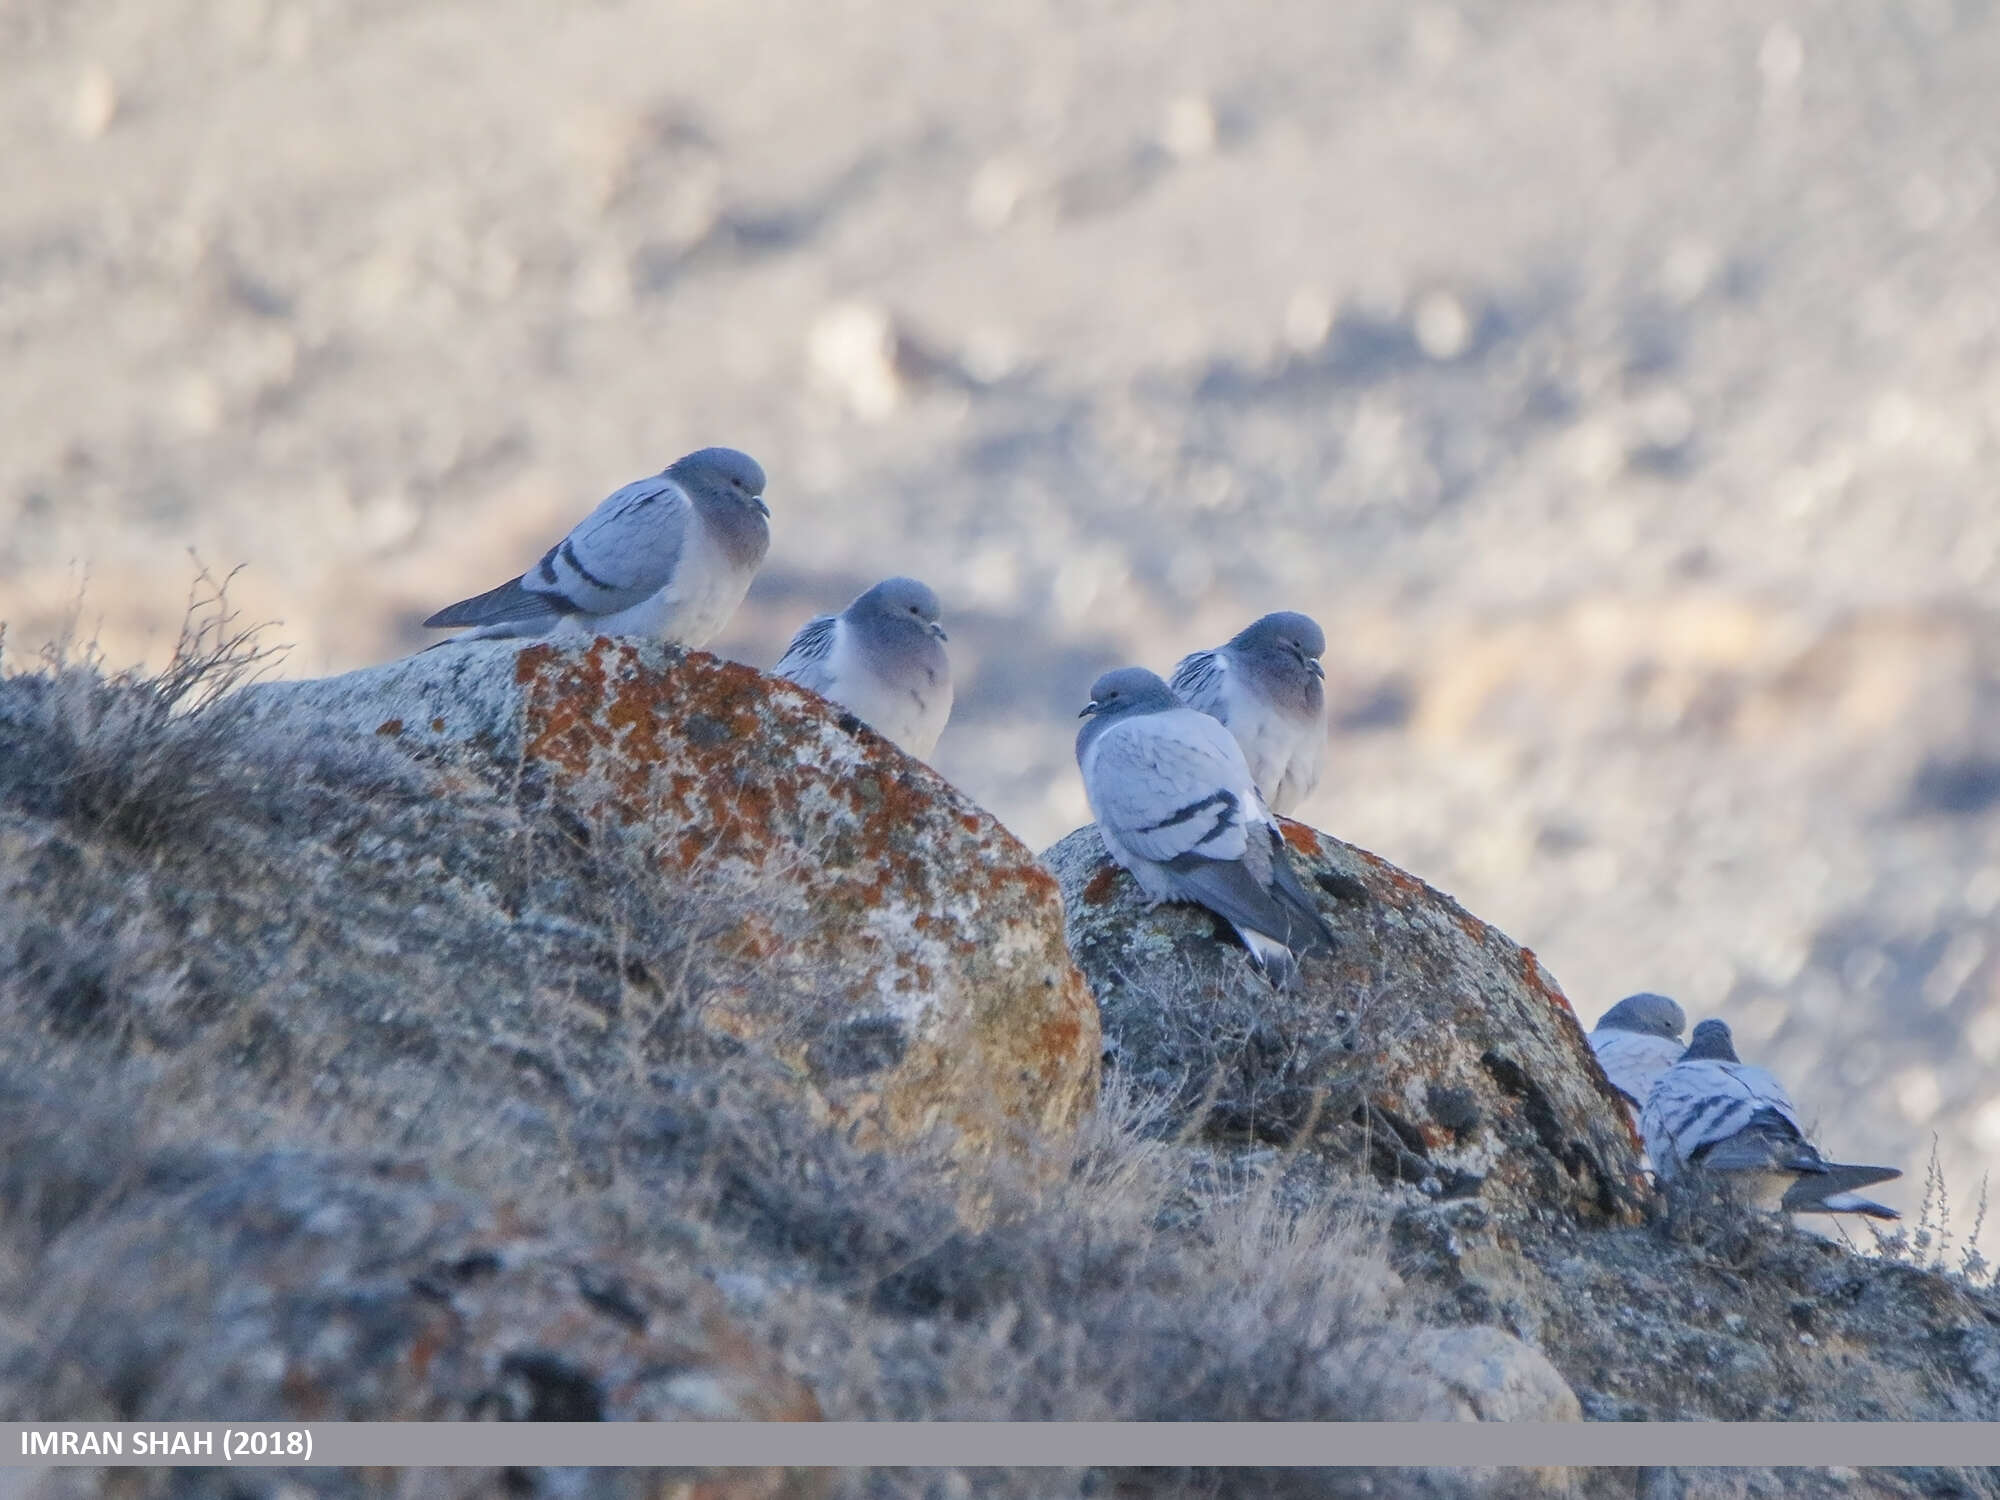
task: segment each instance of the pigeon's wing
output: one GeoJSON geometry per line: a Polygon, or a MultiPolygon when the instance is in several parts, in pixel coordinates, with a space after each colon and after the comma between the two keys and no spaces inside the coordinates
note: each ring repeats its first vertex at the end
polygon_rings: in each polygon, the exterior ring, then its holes
{"type": "Polygon", "coordinates": [[[550,621],[569,611],[563,600],[527,590],[521,576],[495,588],[437,611],[423,622],[425,627],[479,626],[519,622],[550,621]]]}
{"type": "MultiPolygon", "coordinates": [[[[1640,1123],[1648,1153],[1663,1176],[1673,1176],[1675,1169],[1757,1124],[1760,1131],[1781,1129],[1794,1140],[1803,1141],[1789,1097],[1770,1074],[1759,1068],[1711,1059],[1679,1062],[1662,1073],[1649,1093],[1640,1123]]],[[[1756,1164],[1772,1165],[1767,1157],[1756,1164]]]]}
{"type": "Polygon", "coordinates": [[[606,498],[523,578],[524,588],[563,600],[571,612],[593,615],[612,614],[642,602],[671,582],[685,550],[693,508],[678,484],[661,474],[629,484],[606,498]]]}
{"type": "Polygon", "coordinates": [[[1144,860],[1178,868],[1190,862],[1241,860],[1249,841],[1245,826],[1262,812],[1239,750],[1222,725],[1200,714],[1179,710],[1135,717],[1109,725],[1095,741],[1086,771],[1086,785],[1095,815],[1123,847],[1144,860]]]}
{"type": "Polygon", "coordinates": [[[825,615],[811,619],[800,629],[773,670],[775,675],[790,680],[824,695],[832,685],[831,665],[838,625],[837,616],[825,615]]]}
{"type": "Polygon", "coordinates": [[[1331,952],[1334,939],[1287,864],[1279,837],[1243,764],[1240,751],[1226,729],[1208,716],[1185,709],[1129,719],[1109,727],[1097,740],[1086,776],[1094,812],[1110,838],[1131,853],[1162,868],[1176,896],[1203,904],[1244,930],[1263,934],[1298,952],[1331,952]]]}
{"type": "Polygon", "coordinates": [[[1801,1136],[1793,1122],[1774,1109],[1766,1108],[1757,1110],[1737,1131],[1721,1139],[1696,1147],[1690,1159],[1708,1167],[1721,1170],[1748,1171],[1772,1170],[1823,1175],[1827,1167],[1817,1150],[1801,1136]]]}
{"type": "Polygon", "coordinates": [[[1191,707],[1218,718],[1224,718],[1226,711],[1224,692],[1228,675],[1228,663],[1219,650],[1194,652],[1182,659],[1174,669],[1169,685],[1176,695],[1191,707]]]}
{"type": "Polygon", "coordinates": [[[510,582],[437,611],[423,624],[438,627],[544,620],[567,614],[606,615],[628,608],[653,595],[672,578],[684,548],[691,506],[679,486],[663,474],[629,484],[606,498],[531,570],[510,582]]]}

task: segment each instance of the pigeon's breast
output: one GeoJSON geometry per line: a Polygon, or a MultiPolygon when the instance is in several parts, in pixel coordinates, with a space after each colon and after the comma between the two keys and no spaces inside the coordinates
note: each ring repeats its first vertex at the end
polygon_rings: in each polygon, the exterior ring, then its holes
{"type": "Polygon", "coordinates": [[[1278,813],[1291,813],[1317,785],[1325,743],[1324,723],[1298,719],[1257,696],[1249,684],[1234,679],[1225,691],[1229,701],[1225,722],[1238,742],[1253,779],[1268,805],[1278,813]]]}
{"type": "Polygon", "coordinates": [[[1612,1029],[1592,1032],[1589,1041],[1612,1085],[1629,1098],[1643,1105],[1655,1081],[1680,1058],[1685,1046],[1677,1040],[1643,1033],[1612,1029]]]}
{"type": "Polygon", "coordinates": [[[940,659],[933,663],[922,653],[887,653],[881,663],[872,661],[853,631],[839,631],[826,668],[833,689],[828,693],[876,731],[919,759],[927,759],[935,748],[951,706],[952,696],[948,665],[940,659]]]}

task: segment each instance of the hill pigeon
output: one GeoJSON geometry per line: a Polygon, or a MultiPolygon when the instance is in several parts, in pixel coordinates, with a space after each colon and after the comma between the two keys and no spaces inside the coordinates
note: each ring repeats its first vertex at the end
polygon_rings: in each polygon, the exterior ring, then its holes
{"type": "Polygon", "coordinates": [[[928,761],[948,719],[953,703],[952,676],[935,592],[917,580],[899,577],[882,581],[859,596],[839,614],[816,617],[800,629],[773,672],[843,706],[912,755],[928,761]]]}
{"type": "Polygon", "coordinates": [[[1627,1099],[1635,1123],[1656,1079],[1681,1058],[1686,1048],[1682,1036],[1686,1023],[1685,1013],[1677,1003],[1662,994],[1640,993],[1628,996],[1606,1011],[1587,1038],[1611,1084],[1627,1099]]]}
{"type": "Polygon", "coordinates": [[[1642,1134],[1662,1185],[1697,1171],[1727,1173],[1761,1209],[1797,1212],[1853,1212],[1881,1218],[1900,1217],[1891,1209],[1859,1196],[1852,1190],[1901,1176],[1899,1169],[1828,1162],[1806,1139],[1788,1095],[1772,1074],[1738,1061],[1728,1026],[1718,1020],[1706,1020],[1696,1026],[1688,1050],[1654,1084],[1642,1113],[1642,1134]]]}
{"type": "Polygon", "coordinates": [[[1259,794],[1237,741],[1215,719],[1185,706],[1158,676],[1139,667],[1108,672],[1094,683],[1075,746],[1084,788],[1104,843],[1115,861],[1131,873],[1154,904],[1168,900],[1199,903],[1231,923],[1266,976],[1281,989],[1294,981],[1300,955],[1332,952],[1336,941],[1289,863],[1282,835],[1259,794]]]}
{"type": "Polygon", "coordinates": [[[1319,779],[1328,735],[1321,657],[1326,644],[1322,627],[1303,613],[1283,612],[1264,615],[1215,650],[1196,652],[1182,659],[1173,672],[1170,687],[1190,706],[1226,724],[1238,742],[1257,786],[1271,810],[1288,815],[1312,792],[1319,779]]]}
{"type": "Polygon", "coordinates": [[[703,646],[721,630],[740,603],[770,544],[764,472],[752,458],[729,448],[708,448],[685,456],[656,476],[630,483],[605,499],[530,571],[498,587],[440,610],[423,623],[428,627],[473,626],[457,640],[575,634],[650,637],[692,647],[703,646]]]}

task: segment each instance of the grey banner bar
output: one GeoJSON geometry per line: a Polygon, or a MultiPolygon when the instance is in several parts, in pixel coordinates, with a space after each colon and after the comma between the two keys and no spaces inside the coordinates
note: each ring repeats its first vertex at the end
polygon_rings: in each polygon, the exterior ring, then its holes
{"type": "Polygon", "coordinates": [[[0,1464],[12,1465],[451,1466],[979,1466],[1624,1466],[1721,1465],[1878,1467],[2000,1465],[2000,1423],[1184,1424],[1100,1423],[884,1423],[488,1424],[416,1423],[208,1423],[0,1424],[0,1464]]]}

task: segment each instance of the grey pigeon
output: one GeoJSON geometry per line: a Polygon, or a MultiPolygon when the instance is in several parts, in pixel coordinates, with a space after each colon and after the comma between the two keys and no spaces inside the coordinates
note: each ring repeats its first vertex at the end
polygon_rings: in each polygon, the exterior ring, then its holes
{"type": "Polygon", "coordinates": [[[770,546],[764,472],[753,459],[730,448],[709,448],[682,457],[657,476],[633,482],[608,496],[528,573],[439,611],[423,622],[428,627],[475,626],[456,640],[577,634],[651,637],[692,647],[703,646],[719,632],[737,608],[770,546]]]}
{"type": "Polygon", "coordinates": [[[1183,704],[1157,675],[1140,667],[1103,674],[1093,685],[1075,747],[1084,787],[1106,849],[1135,879],[1154,905],[1169,900],[1196,902],[1228,920],[1271,981],[1282,989],[1293,981],[1299,955],[1332,952],[1336,941],[1289,863],[1281,833],[1260,796],[1238,743],[1218,721],[1183,704]]]}
{"type": "Polygon", "coordinates": [[[1695,1171],[1723,1172],[1744,1188],[1757,1207],[1795,1212],[1853,1212],[1893,1220],[1896,1211],[1859,1196],[1852,1190],[1902,1176],[1899,1169],[1828,1162],[1806,1139],[1789,1096],[1771,1073],[1738,1061],[1728,1026],[1717,1019],[1697,1024],[1687,1051],[1653,1084],[1642,1114],[1642,1132],[1659,1181],[1666,1184],[1695,1171]]]}
{"type": "Polygon", "coordinates": [[[949,717],[953,701],[953,685],[937,597],[927,585],[908,577],[885,579],[859,596],[840,614],[813,618],[798,632],[773,672],[841,705],[915,757],[928,760],[949,717]]]}
{"type": "Polygon", "coordinates": [[[1682,1057],[1686,1046],[1681,1036],[1687,1024],[1684,1010],[1668,996],[1641,992],[1627,997],[1606,1011],[1587,1038],[1611,1084],[1626,1098],[1635,1122],[1657,1078],[1682,1057]]]}
{"type": "Polygon", "coordinates": [[[1188,705],[1223,722],[1237,739],[1255,782],[1272,810],[1288,816],[1313,790],[1319,779],[1328,734],[1321,657],[1326,645],[1324,632],[1313,619],[1301,613],[1279,612],[1262,616],[1221,647],[1188,655],[1175,667],[1170,686],[1188,705]]]}

